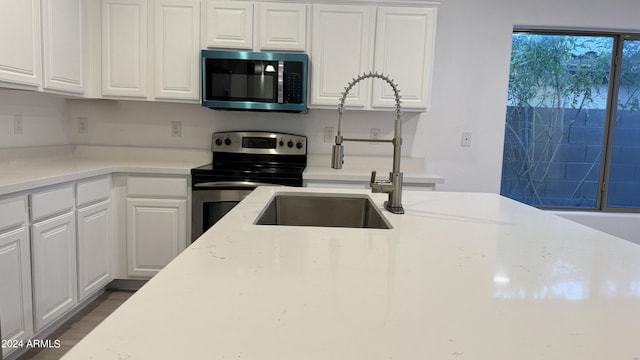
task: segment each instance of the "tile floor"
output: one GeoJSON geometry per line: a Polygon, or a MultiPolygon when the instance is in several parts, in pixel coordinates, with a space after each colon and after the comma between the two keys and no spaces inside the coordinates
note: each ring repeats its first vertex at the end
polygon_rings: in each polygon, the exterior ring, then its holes
{"type": "Polygon", "coordinates": [[[53,348],[41,349],[33,349],[22,355],[18,360],[56,360],[60,358],[72,347],[133,294],[133,291],[108,290],[97,298],[85,308],[66,322],[46,339],[60,340],[61,347],[57,349],[53,348]]]}

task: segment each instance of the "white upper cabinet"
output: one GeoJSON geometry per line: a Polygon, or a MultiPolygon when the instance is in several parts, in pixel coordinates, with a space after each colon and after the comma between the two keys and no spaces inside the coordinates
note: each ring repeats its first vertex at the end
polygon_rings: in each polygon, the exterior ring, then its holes
{"type": "Polygon", "coordinates": [[[253,16],[254,6],[252,2],[230,1],[207,1],[206,6],[204,32],[204,46],[208,48],[225,48],[251,50],[253,49],[253,16]]]}
{"type": "Polygon", "coordinates": [[[147,0],[103,0],[102,5],[102,94],[108,96],[147,97],[147,29],[147,0]]]}
{"type": "Polygon", "coordinates": [[[27,1],[11,1],[3,2],[0,14],[0,72],[0,86],[13,87],[57,93],[82,95],[87,93],[87,70],[86,61],[88,54],[86,47],[85,0],[29,0],[27,1]]]}
{"type": "Polygon", "coordinates": [[[303,4],[267,3],[259,4],[259,19],[260,39],[259,50],[266,50],[306,51],[307,37],[306,27],[308,6],[303,4]]]}
{"type": "Polygon", "coordinates": [[[206,4],[206,10],[203,19],[203,47],[209,48],[242,50],[251,51],[276,51],[303,52],[307,50],[307,30],[309,6],[305,4],[265,2],[227,1],[208,0],[206,4]]]}
{"type": "Polygon", "coordinates": [[[84,66],[86,54],[84,46],[84,0],[42,0],[43,47],[44,89],[49,90],[56,90],[80,94],[86,93],[86,82],[84,78],[84,66]]]}
{"type": "Polygon", "coordinates": [[[154,7],[154,16],[155,22],[154,31],[155,61],[154,92],[155,98],[199,100],[199,83],[200,19],[199,2],[191,0],[156,0],[154,7]]]}
{"type": "Polygon", "coordinates": [[[196,0],[158,0],[147,3],[147,0],[102,0],[102,96],[148,99],[187,100],[197,101],[199,98],[200,2],[196,0]],[[147,90],[152,87],[152,94],[147,90]],[[147,54],[154,54],[151,58],[147,54]]]}
{"type": "Polygon", "coordinates": [[[42,84],[41,59],[41,33],[40,10],[40,0],[20,0],[18,1],[3,1],[0,13],[0,82],[6,82],[10,84],[24,85],[39,88],[42,84]]]}
{"type": "MultiPolygon", "coordinates": [[[[391,77],[398,84],[403,108],[424,110],[429,108],[434,48],[436,17],[436,8],[379,7],[377,11],[377,23],[375,47],[374,69],[391,77]]],[[[382,81],[374,81],[373,86],[372,107],[395,107],[394,95],[390,86],[382,81]]]]}
{"type": "MultiPolygon", "coordinates": [[[[435,36],[436,9],[428,7],[384,7],[328,5],[314,5],[311,56],[313,65],[312,76],[311,105],[316,107],[337,106],[342,93],[349,82],[358,75],[367,72],[374,71],[390,76],[399,87],[403,109],[422,111],[429,109],[435,36]]],[[[395,107],[394,95],[390,86],[383,81],[367,79],[362,81],[351,90],[345,103],[347,107],[371,110],[386,110],[395,107]]]]}
{"type": "MultiPolygon", "coordinates": [[[[337,106],[342,93],[348,82],[359,74],[371,70],[373,65],[373,36],[375,29],[375,8],[367,6],[313,5],[311,60],[313,65],[311,79],[312,86],[311,95],[311,105],[324,105],[337,106]]],[[[352,89],[346,102],[347,106],[364,108],[370,101],[371,93],[370,82],[364,80],[352,89]]]]}

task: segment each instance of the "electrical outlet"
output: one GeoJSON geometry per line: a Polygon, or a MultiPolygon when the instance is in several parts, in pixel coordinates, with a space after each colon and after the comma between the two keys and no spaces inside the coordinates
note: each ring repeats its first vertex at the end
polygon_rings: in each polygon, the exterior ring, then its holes
{"type": "Polygon", "coordinates": [[[180,121],[171,121],[171,136],[174,137],[182,137],[182,122],[180,121]]]}
{"type": "MultiPolygon", "coordinates": [[[[370,139],[372,139],[376,140],[380,139],[381,133],[381,129],[377,128],[370,128],[370,139]]],[[[377,145],[381,144],[378,142],[370,142],[370,144],[377,145]]]]}
{"type": "Polygon", "coordinates": [[[88,118],[86,117],[78,117],[77,120],[77,130],[78,134],[88,134],[88,118]]]}
{"type": "Polygon", "coordinates": [[[462,133],[461,142],[461,146],[464,147],[471,147],[471,139],[472,133],[470,132],[464,132],[462,133]]]}
{"type": "Polygon", "coordinates": [[[23,133],[23,122],[22,115],[18,114],[16,114],[13,116],[14,120],[14,135],[22,135],[23,133]]]}
{"type": "Polygon", "coordinates": [[[334,142],[334,136],[335,138],[334,131],[334,127],[330,127],[328,126],[324,128],[324,142],[326,143],[330,143],[334,142]]]}

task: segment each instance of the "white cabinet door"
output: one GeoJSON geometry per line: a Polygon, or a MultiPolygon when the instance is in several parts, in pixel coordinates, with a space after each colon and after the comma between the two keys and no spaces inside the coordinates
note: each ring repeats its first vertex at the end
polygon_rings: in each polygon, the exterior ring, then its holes
{"type": "Polygon", "coordinates": [[[15,0],[13,1],[3,1],[0,13],[0,81],[4,81],[17,84],[35,86],[39,87],[42,83],[41,66],[41,32],[40,9],[40,0],[15,0]]]}
{"type": "Polygon", "coordinates": [[[199,100],[199,53],[200,47],[199,36],[200,30],[199,26],[200,20],[199,1],[189,0],[157,0],[154,5],[155,9],[154,13],[155,25],[154,34],[155,40],[154,44],[155,48],[155,98],[161,98],[199,100]]]}
{"type": "Polygon", "coordinates": [[[135,277],[152,277],[177,256],[182,247],[186,242],[187,233],[186,224],[186,199],[134,199],[128,198],[127,203],[127,223],[128,275],[135,277]]]}
{"type": "Polygon", "coordinates": [[[147,31],[147,0],[102,0],[102,95],[110,96],[147,97],[147,31]]]}
{"type": "MultiPolygon", "coordinates": [[[[435,34],[436,8],[429,8],[378,7],[374,66],[376,71],[381,72],[391,77],[398,84],[402,98],[402,105],[404,109],[427,109],[429,105],[431,85],[435,34]]],[[[385,107],[390,108],[395,106],[394,94],[390,86],[382,81],[374,81],[372,106],[377,107],[385,107]]]]}
{"type": "Polygon", "coordinates": [[[208,48],[225,48],[253,50],[253,3],[249,2],[235,1],[213,1],[211,0],[206,3],[204,46],[208,48]]]}
{"type": "Polygon", "coordinates": [[[259,5],[260,41],[259,50],[306,51],[306,41],[307,33],[306,29],[307,19],[307,5],[301,4],[265,3],[259,5]]]}
{"type": "Polygon", "coordinates": [[[105,201],[100,203],[84,207],[77,210],[77,229],[78,273],[78,293],[79,301],[81,301],[106,285],[112,280],[111,261],[112,226],[110,201],[105,201]]]}
{"type": "Polygon", "coordinates": [[[86,84],[84,78],[85,51],[84,46],[84,0],[42,0],[43,44],[44,88],[81,94],[86,91],[86,84]]]}
{"type": "MultiPolygon", "coordinates": [[[[1,331],[3,340],[28,340],[33,334],[31,276],[30,248],[29,243],[29,234],[25,224],[17,229],[0,233],[0,307],[1,331]]],[[[2,347],[2,356],[6,356],[15,349],[8,347],[2,347]]]]}
{"type": "MultiPolygon", "coordinates": [[[[326,105],[337,106],[342,93],[348,82],[361,73],[371,71],[373,64],[373,44],[375,25],[374,12],[375,8],[366,6],[318,5],[313,6],[313,20],[311,59],[313,64],[312,71],[312,105],[326,105]]],[[[369,81],[363,81],[357,85],[350,91],[346,104],[351,107],[363,107],[370,102],[371,90],[369,81]]]]}
{"type": "Polygon", "coordinates": [[[75,217],[73,211],[50,219],[39,222],[32,225],[32,254],[34,310],[34,320],[36,332],[57,319],[77,304],[77,282],[75,217]]]}

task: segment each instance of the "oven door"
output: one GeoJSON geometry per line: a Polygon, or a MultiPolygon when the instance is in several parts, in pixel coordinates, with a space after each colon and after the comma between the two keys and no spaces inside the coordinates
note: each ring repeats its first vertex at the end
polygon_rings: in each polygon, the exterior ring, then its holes
{"type": "Polygon", "coordinates": [[[198,238],[248,195],[254,190],[257,185],[250,183],[224,183],[213,183],[195,184],[192,189],[192,242],[198,238]]]}

